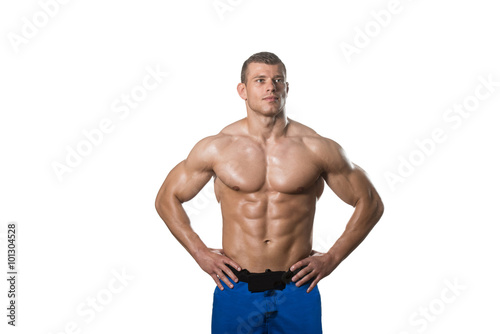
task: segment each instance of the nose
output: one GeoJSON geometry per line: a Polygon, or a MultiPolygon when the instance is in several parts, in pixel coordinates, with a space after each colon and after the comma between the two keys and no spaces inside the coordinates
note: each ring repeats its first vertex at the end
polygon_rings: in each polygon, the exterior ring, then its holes
{"type": "Polygon", "coordinates": [[[266,91],[269,92],[275,92],[276,90],[276,85],[274,81],[275,80],[269,80],[269,82],[267,84],[266,91]]]}

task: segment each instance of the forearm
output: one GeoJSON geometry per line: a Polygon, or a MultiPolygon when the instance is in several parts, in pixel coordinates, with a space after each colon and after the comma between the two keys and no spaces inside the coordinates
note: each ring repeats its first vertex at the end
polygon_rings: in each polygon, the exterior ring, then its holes
{"type": "Polygon", "coordinates": [[[366,198],[364,199],[360,199],[356,205],[354,212],[349,221],[344,232],[341,236],[330,249],[328,252],[331,256],[333,260],[334,267],[337,267],[344,259],[348,257],[351,252],[355,250],[366,237],[382,216],[383,212],[383,204],[379,198],[375,199],[366,198]]]}
{"type": "Polygon", "coordinates": [[[165,198],[157,199],[156,204],[156,208],[158,213],[165,223],[173,235],[195,260],[197,260],[197,255],[202,251],[208,249],[196,232],[192,229],[189,218],[184,209],[181,202],[173,195],[169,195],[165,198]]]}

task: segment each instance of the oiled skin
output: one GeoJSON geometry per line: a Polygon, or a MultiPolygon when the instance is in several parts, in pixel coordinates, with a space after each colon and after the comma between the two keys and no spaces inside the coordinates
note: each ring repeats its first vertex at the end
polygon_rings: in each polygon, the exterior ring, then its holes
{"type": "Polygon", "coordinates": [[[248,70],[248,82],[238,84],[238,94],[246,101],[247,117],[224,128],[219,134],[205,138],[198,142],[185,160],[179,163],[168,175],[159,191],[156,201],[157,210],[171,232],[222,290],[221,279],[231,288],[227,275],[237,282],[236,276],[229,270],[228,265],[238,269],[245,268],[252,272],[262,272],[266,269],[284,270],[307,266],[292,278],[299,286],[312,279],[308,292],[323,278],[327,276],[360,244],[383,214],[383,205],[380,197],[362,169],[350,162],[341,147],[332,140],[321,136],[308,127],[286,117],[285,106],[288,90],[281,65],[250,63],[248,70]],[[316,202],[322,194],[325,183],[345,202],[356,208],[346,226],[346,230],[326,254],[312,251],[312,234],[316,202]],[[192,229],[181,203],[191,200],[213,177],[215,193],[221,207],[223,223],[223,244],[220,250],[208,248],[192,229]]]}
{"type": "Polygon", "coordinates": [[[312,232],[316,202],[320,197],[324,187],[324,183],[321,173],[320,160],[307,145],[317,145],[316,141],[322,140],[313,131],[294,121],[289,122],[285,136],[275,143],[263,145],[243,134],[244,121],[240,121],[223,130],[220,135],[213,139],[214,145],[221,147],[214,166],[216,196],[221,205],[223,221],[223,249],[225,254],[243,267],[253,272],[262,272],[266,269],[279,270],[287,270],[297,261],[308,256],[312,249],[312,232]]]}

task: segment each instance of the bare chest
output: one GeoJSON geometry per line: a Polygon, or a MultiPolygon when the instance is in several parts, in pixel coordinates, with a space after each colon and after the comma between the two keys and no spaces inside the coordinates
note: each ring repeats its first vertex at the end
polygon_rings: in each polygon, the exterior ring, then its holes
{"type": "Polygon", "coordinates": [[[221,153],[214,168],[217,177],[227,187],[237,191],[247,192],[270,191],[285,193],[299,193],[315,184],[321,172],[312,153],[302,143],[291,142],[265,147],[247,142],[240,143],[236,142],[221,153]]]}

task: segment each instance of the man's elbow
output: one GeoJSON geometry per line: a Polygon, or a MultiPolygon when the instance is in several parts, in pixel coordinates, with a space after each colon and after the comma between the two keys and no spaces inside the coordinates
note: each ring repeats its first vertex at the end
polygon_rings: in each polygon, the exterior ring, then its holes
{"type": "Polygon", "coordinates": [[[160,214],[161,209],[162,205],[162,202],[160,194],[159,196],[158,194],[155,200],[155,207],[156,211],[160,214]]]}
{"type": "Polygon", "coordinates": [[[374,224],[375,224],[379,221],[382,216],[384,212],[384,205],[380,197],[378,196],[376,196],[373,206],[373,216],[374,224]]]}
{"type": "Polygon", "coordinates": [[[380,197],[377,193],[372,194],[367,194],[367,196],[361,198],[356,202],[355,207],[359,205],[361,210],[364,211],[367,217],[367,221],[372,227],[379,221],[382,216],[384,212],[384,205],[380,197]]]}
{"type": "Polygon", "coordinates": [[[177,203],[182,204],[182,203],[179,199],[176,194],[170,191],[160,191],[157,196],[155,200],[155,208],[158,213],[162,218],[170,211],[175,207],[177,203]]]}
{"type": "Polygon", "coordinates": [[[165,212],[168,200],[167,201],[168,196],[167,195],[164,191],[160,191],[157,196],[155,200],[155,208],[159,215],[162,216],[163,213],[165,212]]]}

